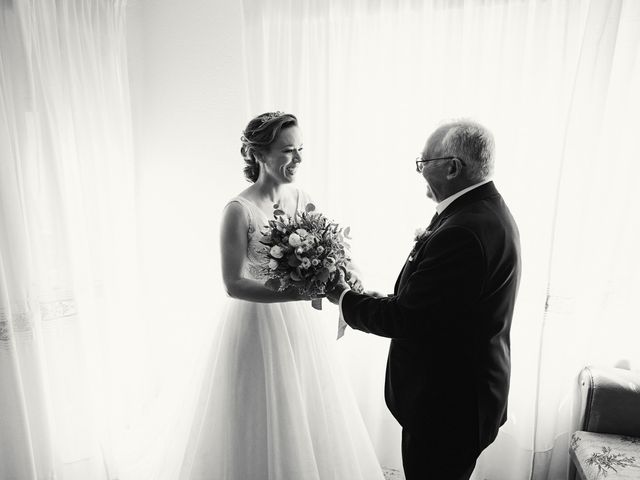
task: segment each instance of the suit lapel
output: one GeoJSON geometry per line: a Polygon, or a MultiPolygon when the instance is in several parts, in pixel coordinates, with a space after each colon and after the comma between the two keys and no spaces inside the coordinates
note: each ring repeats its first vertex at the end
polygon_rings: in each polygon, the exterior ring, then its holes
{"type": "Polygon", "coordinates": [[[418,257],[426,242],[427,238],[439,228],[450,216],[477,201],[496,196],[500,196],[492,180],[491,181],[474,189],[458,198],[454,201],[439,215],[434,216],[427,230],[430,233],[417,242],[399,274],[394,287],[394,295],[398,294],[404,283],[407,271],[411,265],[415,263],[415,258],[418,257]]]}
{"type": "Polygon", "coordinates": [[[435,231],[438,227],[442,221],[442,217],[436,213],[432,218],[430,223],[424,235],[418,240],[417,240],[404,265],[397,278],[394,288],[394,295],[397,295],[402,282],[402,279],[406,269],[412,264],[417,254],[424,244],[429,235],[435,231]]]}

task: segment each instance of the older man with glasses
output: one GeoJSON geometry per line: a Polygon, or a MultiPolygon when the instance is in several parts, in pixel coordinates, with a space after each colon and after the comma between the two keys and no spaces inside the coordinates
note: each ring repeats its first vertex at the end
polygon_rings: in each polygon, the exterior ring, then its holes
{"type": "Polygon", "coordinates": [[[520,276],[520,250],[518,228],[505,203],[492,181],[494,143],[491,132],[471,120],[445,123],[433,132],[416,162],[416,169],[426,180],[428,197],[437,202],[435,215],[425,234],[416,243],[399,275],[392,295],[361,294],[351,291],[342,281],[327,296],[333,302],[339,304],[341,317],[352,328],[391,339],[386,375],[385,396],[388,407],[402,427],[402,448],[403,464],[407,480],[466,480],[471,477],[478,455],[496,438],[499,428],[506,420],[510,373],[510,328],[520,276]]]}

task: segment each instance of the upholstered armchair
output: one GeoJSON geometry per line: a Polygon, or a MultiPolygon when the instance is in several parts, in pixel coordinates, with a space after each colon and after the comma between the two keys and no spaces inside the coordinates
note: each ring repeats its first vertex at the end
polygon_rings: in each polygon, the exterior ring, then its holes
{"type": "Polygon", "coordinates": [[[640,372],[616,368],[607,368],[585,367],[579,377],[581,392],[581,418],[578,431],[573,433],[570,444],[571,466],[569,480],[603,480],[640,479],[640,372]]]}

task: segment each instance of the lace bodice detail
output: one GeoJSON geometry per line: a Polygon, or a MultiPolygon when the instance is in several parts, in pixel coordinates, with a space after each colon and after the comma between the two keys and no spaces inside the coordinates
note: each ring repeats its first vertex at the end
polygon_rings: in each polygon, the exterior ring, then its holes
{"type": "MultiPolygon", "coordinates": [[[[252,202],[244,197],[236,196],[228,203],[235,202],[240,203],[248,216],[249,226],[247,233],[247,252],[246,273],[255,278],[261,278],[260,272],[265,262],[268,262],[267,254],[267,247],[259,242],[262,238],[262,230],[268,225],[268,221],[273,219],[272,215],[268,215],[259,208],[252,202]]],[[[305,204],[309,202],[308,197],[302,190],[297,190],[296,209],[298,211],[304,210],[305,204]]]]}

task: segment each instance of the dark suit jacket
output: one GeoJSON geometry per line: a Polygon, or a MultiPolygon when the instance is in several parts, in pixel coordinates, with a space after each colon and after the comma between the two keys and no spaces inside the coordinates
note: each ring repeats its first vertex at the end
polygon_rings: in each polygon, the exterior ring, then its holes
{"type": "Polygon", "coordinates": [[[343,319],[353,328],[392,339],[387,364],[385,398],[390,411],[405,429],[454,441],[461,448],[460,441],[479,453],[495,439],[499,428],[506,420],[510,373],[510,329],[520,274],[520,250],[518,229],[508,209],[493,183],[489,182],[459,197],[444,210],[423,240],[418,242],[400,274],[392,297],[378,298],[347,291],[342,302],[343,319]]]}

